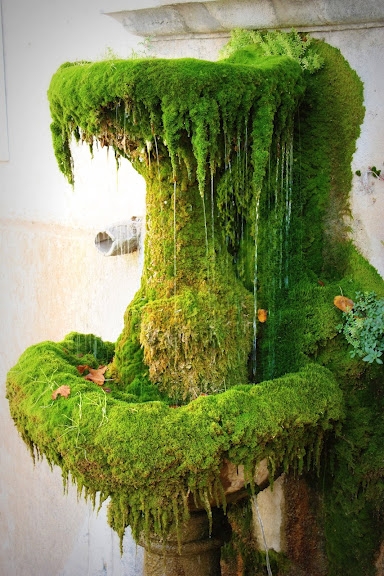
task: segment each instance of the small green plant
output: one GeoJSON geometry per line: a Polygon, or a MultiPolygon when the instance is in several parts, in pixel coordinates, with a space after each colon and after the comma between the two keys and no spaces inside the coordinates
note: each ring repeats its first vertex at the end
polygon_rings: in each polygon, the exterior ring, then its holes
{"type": "MultiPolygon", "coordinates": [[[[366,172],[366,174],[370,174],[375,178],[382,180],[384,179],[383,175],[381,175],[381,169],[379,169],[375,166],[371,166],[373,167],[368,167],[368,169],[366,172]]],[[[357,170],[356,169],[355,174],[360,177],[362,176],[362,174],[361,170],[357,170]]]]}
{"type": "Polygon", "coordinates": [[[362,190],[369,194],[371,194],[374,190],[374,181],[377,180],[384,181],[384,176],[381,169],[379,169],[375,166],[369,166],[365,171],[357,170],[355,171],[355,175],[359,177],[362,185],[362,190]]]}
{"type": "Polygon", "coordinates": [[[376,168],[376,166],[372,166],[371,168],[370,166],[370,170],[374,178],[380,178],[381,170],[376,168]]]}
{"type": "Polygon", "coordinates": [[[343,313],[344,321],[338,328],[352,347],[350,353],[352,358],[358,356],[365,362],[383,364],[382,356],[384,349],[384,298],[377,298],[376,292],[356,292],[356,300],[353,309],[343,313]]]}
{"type": "Polygon", "coordinates": [[[291,57],[299,63],[303,70],[307,70],[311,74],[322,68],[324,61],[314,48],[311,37],[306,34],[301,34],[293,29],[289,33],[277,31],[272,32],[251,30],[236,29],[232,31],[230,40],[223,48],[220,53],[221,58],[226,58],[232,54],[237,50],[244,48],[250,45],[254,45],[258,46],[262,55],[267,56],[285,55],[291,57]]]}
{"type": "Polygon", "coordinates": [[[101,60],[115,60],[120,58],[120,57],[117,52],[113,50],[110,46],[107,46],[104,51],[103,56],[102,54],[101,60]]]}
{"type": "Polygon", "coordinates": [[[133,59],[154,58],[154,57],[155,56],[151,55],[152,47],[152,41],[150,37],[146,37],[143,41],[138,43],[139,49],[137,50],[133,49],[132,48],[131,53],[128,57],[129,59],[133,59]]]}

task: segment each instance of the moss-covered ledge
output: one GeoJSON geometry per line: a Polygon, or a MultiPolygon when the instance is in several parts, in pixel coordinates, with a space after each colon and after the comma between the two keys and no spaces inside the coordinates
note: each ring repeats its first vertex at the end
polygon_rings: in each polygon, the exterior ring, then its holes
{"type": "Polygon", "coordinates": [[[278,468],[300,472],[317,466],[325,436],[343,416],[342,394],[331,372],[320,366],[311,363],[298,372],[258,385],[239,385],[221,394],[203,396],[186,405],[175,408],[162,401],[138,402],[133,396],[127,401],[84,378],[77,369],[78,364],[108,362],[113,347],[93,336],[71,333],[61,343],[45,342],[29,347],[8,374],[7,393],[12,416],[22,436],[35,456],[45,456],[50,464],[60,465],[65,481],[72,477],[81,492],[94,499],[99,491],[101,500],[110,497],[109,522],[122,538],[126,526],[130,525],[136,538],[144,531],[164,536],[188,514],[188,499],[192,493],[198,504],[209,512],[210,505],[225,506],[224,489],[219,478],[224,459],[245,467],[251,490],[254,468],[265,457],[272,474],[278,468]],[[52,399],[52,393],[63,384],[70,387],[70,396],[52,399]]]}

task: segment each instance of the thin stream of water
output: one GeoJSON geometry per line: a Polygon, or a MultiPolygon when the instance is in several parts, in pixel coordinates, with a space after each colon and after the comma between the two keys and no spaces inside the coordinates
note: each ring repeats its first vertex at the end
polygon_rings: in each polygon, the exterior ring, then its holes
{"type": "MultiPolygon", "coordinates": [[[[277,242],[274,246],[276,260],[269,280],[270,292],[268,317],[270,328],[273,332],[279,322],[280,311],[277,304],[278,294],[283,288],[287,289],[289,285],[289,241],[290,225],[292,206],[292,173],[293,151],[292,139],[285,143],[278,142],[277,147],[277,152],[274,185],[274,226],[277,242]]],[[[275,362],[275,352],[274,339],[272,336],[269,340],[266,378],[274,378],[275,362]]],[[[270,256],[272,261],[273,255],[270,256]]]]}
{"type": "MultiPolygon", "coordinates": [[[[174,252],[173,256],[174,262],[173,261],[174,275],[174,296],[176,296],[177,290],[177,231],[176,227],[177,221],[176,216],[177,194],[177,186],[176,179],[174,179],[174,183],[173,206],[173,230],[174,252]]],[[[175,308],[176,306],[176,300],[175,302],[175,308]]]]}
{"type": "Polygon", "coordinates": [[[279,289],[281,289],[283,284],[282,280],[283,276],[282,269],[283,271],[283,256],[284,236],[283,217],[281,213],[283,204],[284,192],[284,185],[283,187],[284,179],[285,157],[285,146],[283,143],[281,146],[281,159],[279,159],[280,179],[278,187],[279,191],[279,203],[276,207],[277,219],[277,223],[279,231],[279,243],[278,247],[279,261],[279,267],[277,272],[279,280],[279,289]]]}
{"type": "Polygon", "coordinates": [[[158,147],[156,135],[154,133],[154,139],[156,155],[157,168],[159,183],[160,181],[160,169],[159,158],[158,147]]]}
{"type": "MultiPolygon", "coordinates": [[[[159,191],[160,197],[162,197],[161,176],[160,167],[159,156],[158,145],[157,141],[156,134],[153,134],[155,146],[156,160],[157,170],[157,174],[159,185],[159,191]]],[[[163,238],[162,245],[163,250],[163,254],[164,264],[166,261],[166,253],[165,242],[165,238],[163,238]]],[[[162,202],[160,206],[160,211],[163,211],[164,207],[162,202]]]]}
{"type": "Polygon", "coordinates": [[[204,223],[205,237],[206,254],[207,268],[207,282],[209,282],[210,274],[209,253],[208,231],[207,219],[206,208],[205,200],[205,196],[203,193],[201,196],[202,200],[203,212],[204,223]]]}
{"type": "Polygon", "coordinates": [[[215,223],[214,216],[215,218],[214,211],[214,175],[212,171],[211,173],[211,223],[212,243],[212,247],[213,261],[215,258],[215,223]]]}
{"type": "Polygon", "coordinates": [[[254,510],[255,510],[260,527],[264,545],[266,554],[266,565],[268,576],[273,576],[270,564],[269,555],[269,549],[267,543],[265,534],[264,527],[260,513],[257,501],[257,496],[253,496],[252,498],[253,506],[254,510]]]}
{"type": "Polygon", "coordinates": [[[292,139],[290,140],[288,153],[286,155],[286,163],[285,186],[285,271],[284,280],[285,288],[288,288],[289,284],[289,238],[291,217],[292,205],[292,187],[293,183],[292,179],[293,153],[293,144],[292,139]]]}
{"type": "Polygon", "coordinates": [[[253,290],[254,307],[253,316],[253,340],[252,363],[252,374],[254,378],[256,377],[257,367],[257,326],[258,304],[257,290],[258,278],[258,231],[259,213],[260,195],[260,191],[258,191],[255,201],[255,211],[254,234],[254,267],[253,290]]]}

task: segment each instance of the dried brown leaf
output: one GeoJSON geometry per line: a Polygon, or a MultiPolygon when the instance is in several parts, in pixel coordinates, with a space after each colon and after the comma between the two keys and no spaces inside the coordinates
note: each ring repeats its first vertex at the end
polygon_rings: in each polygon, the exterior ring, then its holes
{"type": "Polygon", "coordinates": [[[89,370],[89,366],[87,365],[79,365],[78,364],[77,369],[80,374],[82,374],[85,372],[83,371],[89,370]]]}
{"type": "Polygon", "coordinates": [[[59,387],[53,392],[52,393],[52,399],[55,400],[56,400],[59,395],[66,398],[70,395],[71,390],[69,386],[67,385],[63,385],[59,387]]]}
{"type": "Polygon", "coordinates": [[[105,379],[104,375],[107,369],[107,366],[99,366],[99,368],[98,369],[88,368],[89,372],[84,378],[93,382],[100,386],[104,385],[105,379]]]}
{"type": "Polygon", "coordinates": [[[346,297],[339,295],[334,298],[334,305],[338,308],[344,312],[347,312],[353,309],[354,305],[354,302],[350,299],[346,297]]]}

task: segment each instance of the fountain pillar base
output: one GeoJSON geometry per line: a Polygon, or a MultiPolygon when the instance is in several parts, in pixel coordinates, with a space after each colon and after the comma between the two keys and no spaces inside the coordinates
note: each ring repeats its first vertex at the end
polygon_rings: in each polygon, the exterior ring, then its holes
{"type": "Polygon", "coordinates": [[[152,534],[142,545],[145,547],[143,576],[221,576],[220,561],[221,547],[225,539],[225,534],[228,530],[228,522],[222,511],[214,509],[212,536],[209,535],[209,521],[205,511],[195,511],[190,513],[190,518],[183,526],[181,530],[181,542],[179,546],[176,534],[169,536],[165,542],[152,534]]]}

